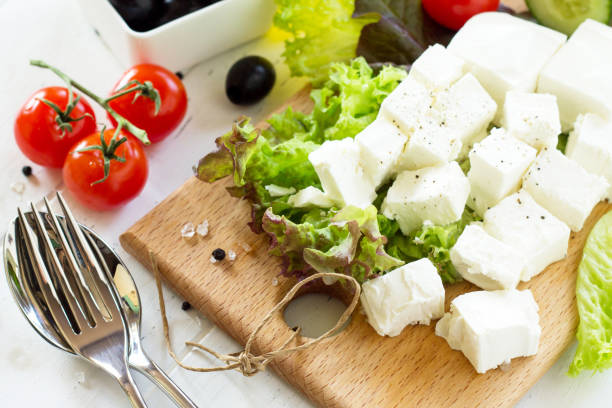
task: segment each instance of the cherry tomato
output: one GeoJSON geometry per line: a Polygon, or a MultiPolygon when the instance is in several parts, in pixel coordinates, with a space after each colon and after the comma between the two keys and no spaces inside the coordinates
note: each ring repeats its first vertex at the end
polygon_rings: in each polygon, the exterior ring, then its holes
{"type": "MultiPolygon", "coordinates": [[[[83,203],[94,210],[109,210],[119,207],[136,197],[144,187],[148,174],[148,163],[142,145],[137,139],[126,132],[122,131],[118,136],[118,140],[125,137],[126,141],[118,146],[114,152],[108,152],[107,157],[113,154],[117,157],[125,159],[124,163],[111,157],[108,176],[105,180],[100,182],[104,177],[104,154],[99,150],[82,151],[82,149],[90,148],[101,145],[100,133],[93,133],[74,145],[67,157],[63,169],[63,178],[67,188],[83,203]]],[[[104,132],[105,143],[110,145],[115,129],[109,129],[104,132]]]]}
{"type": "MultiPolygon", "coordinates": [[[[43,166],[61,168],[70,149],[75,143],[84,137],[96,131],[96,125],[94,113],[89,103],[84,99],[79,99],[75,106],[64,118],[69,126],[61,129],[56,120],[58,113],[51,107],[41,101],[46,100],[57,106],[60,110],[65,112],[68,102],[68,89],[61,87],[47,87],[39,90],[32,95],[19,110],[14,126],[14,133],[17,144],[26,157],[34,162],[43,166]],[[70,120],[84,117],[76,122],[70,120]]],[[[77,94],[73,93],[73,100],[77,99],[77,94]]]]}
{"type": "MultiPolygon", "coordinates": [[[[129,83],[136,80],[141,82],[150,81],[159,94],[161,101],[159,112],[155,114],[156,106],[154,100],[144,96],[139,96],[134,102],[134,94],[128,94],[110,101],[109,104],[114,110],[136,126],[146,131],[151,142],[158,142],[166,137],[179,126],[186,113],[187,105],[187,97],[185,89],[180,79],[173,73],[162,67],[151,64],[139,64],[126,71],[114,88],[111,95],[115,94],[129,83]]],[[[109,117],[115,127],[116,123],[113,118],[109,117]]]]}
{"type": "Polygon", "coordinates": [[[468,19],[477,14],[488,11],[494,11],[498,9],[499,5],[499,0],[422,0],[422,5],[429,15],[438,23],[452,30],[459,30],[465,23],[468,19]]]}

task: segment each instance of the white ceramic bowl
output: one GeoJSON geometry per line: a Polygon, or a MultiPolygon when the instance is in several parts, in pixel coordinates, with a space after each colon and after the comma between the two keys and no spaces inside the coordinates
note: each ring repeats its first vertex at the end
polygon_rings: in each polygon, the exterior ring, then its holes
{"type": "Polygon", "coordinates": [[[108,0],[78,0],[85,15],[121,63],[127,66],[148,62],[161,65],[173,71],[184,69],[224,51],[262,35],[270,27],[274,11],[274,0],[223,0],[191,13],[146,32],[136,32],[129,27],[108,0]]]}

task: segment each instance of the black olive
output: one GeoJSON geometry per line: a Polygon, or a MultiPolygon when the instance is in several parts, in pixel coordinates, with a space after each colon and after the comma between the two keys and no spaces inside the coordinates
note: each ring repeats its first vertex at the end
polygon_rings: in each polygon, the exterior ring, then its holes
{"type": "Polygon", "coordinates": [[[166,5],[164,0],[109,0],[113,6],[125,21],[131,29],[140,32],[148,31],[160,25],[162,19],[166,12],[166,5]]]}
{"type": "Polygon", "coordinates": [[[203,8],[221,0],[109,0],[120,15],[133,30],[141,32],[148,31],[199,9],[203,8]]]}
{"type": "Polygon", "coordinates": [[[270,92],[274,85],[276,78],[274,67],[267,59],[257,56],[248,56],[237,61],[230,69],[226,78],[226,92],[227,96],[232,103],[239,105],[249,105],[261,101],[270,92]]]}

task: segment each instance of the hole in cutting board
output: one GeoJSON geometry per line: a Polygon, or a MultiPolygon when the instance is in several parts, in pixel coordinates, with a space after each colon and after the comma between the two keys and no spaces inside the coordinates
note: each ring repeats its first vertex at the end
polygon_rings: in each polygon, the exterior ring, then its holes
{"type": "MultiPolygon", "coordinates": [[[[297,327],[301,327],[301,335],[310,338],[316,338],[332,328],[346,309],[346,304],[336,297],[323,293],[307,293],[292,300],[285,308],[283,314],[284,320],[290,328],[297,327]]],[[[351,321],[350,317],[345,324],[340,328],[336,334],[345,329],[351,321]]]]}

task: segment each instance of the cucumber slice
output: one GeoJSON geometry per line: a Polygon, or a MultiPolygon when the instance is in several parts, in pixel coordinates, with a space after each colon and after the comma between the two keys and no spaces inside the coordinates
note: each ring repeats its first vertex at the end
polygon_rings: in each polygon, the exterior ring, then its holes
{"type": "Polygon", "coordinates": [[[612,0],[525,0],[530,11],[540,24],[544,25],[569,35],[586,19],[590,18],[607,24],[610,19],[612,4],[612,0]]]}

